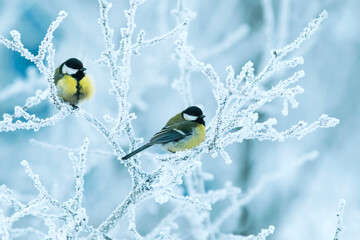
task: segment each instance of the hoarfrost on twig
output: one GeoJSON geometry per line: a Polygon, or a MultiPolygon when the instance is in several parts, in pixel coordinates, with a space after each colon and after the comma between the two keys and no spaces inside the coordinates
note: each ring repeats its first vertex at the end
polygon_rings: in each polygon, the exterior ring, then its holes
{"type": "MultiPolygon", "coordinates": [[[[0,36],[0,44],[19,53],[23,57],[32,62],[47,81],[48,88],[44,90],[37,90],[34,95],[26,99],[23,106],[14,106],[14,114],[4,114],[0,126],[0,132],[14,131],[19,129],[36,130],[54,125],[71,114],[86,121],[98,131],[111,148],[112,153],[99,150],[88,150],[89,141],[86,137],[81,148],[70,148],[32,140],[31,144],[53,150],[67,152],[74,168],[75,182],[74,196],[67,201],[61,202],[51,195],[34,172],[26,160],[21,162],[38,192],[38,197],[25,203],[20,202],[12,191],[4,185],[0,187],[0,204],[12,209],[13,213],[8,216],[0,208],[0,236],[4,239],[28,234],[43,239],[76,239],[81,233],[89,239],[111,239],[107,236],[126,216],[129,221],[129,231],[134,239],[180,239],[175,230],[179,227],[176,222],[179,217],[186,217],[192,227],[191,233],[197,239],[230,239],[257,240],[264,239],[275,231],[273,226],[262,230],[258,235],[242,236],[221,233],[221,226],[228,217],[259,194],[267,184],[283,176],[285,172],[290,170],[317,156],[316,151],[306,155],[287,169],[265,175],[254,188],[245,193],[239,188],[229,183],[223,189],[206,190],[204,182],[213,178],[211,174],[204,173],[202,169],[201,156],[208,153],[213,157],[220,155],[228,165],[232,163],[232,158],[225,148],[230,145],[249,139],[283,141],[288,138],[301,138],[319,128],[335,127],[340,121],[323,113],[314,123],[299,122],[287,130],[279,131],[274,127],[277,123],[277,119],[271,117],[260,122],[258,112],[260,108],[276,99],[283,100],[283,115],[288,115],[289,107],[295,108],[299,105],[295,97],[303,92],[301,86],[292,86],[305,76],[305,72],[300,70],[275,84],[269,89],[264,89],[262,83],[281,70],[294,68],[304,63],[303,57],[283,59],[296,49],[315,32],[327,15],[325,10],[307,26],[296,40],[282,48],[272,50],[270,59],[257,75],[252,61],[246,62],[238,74],[231,65],[226,67],[227,77],[222,80],[211,64],[207,63],[203,60],[229,48],[237,41],[247,36],[249,30],[247,26],[241,25],[233,32],[224,38],[223,42],[198,58],[187,42],[189,24],[195,15],[186,5],[184,0],[178,0],[176,9],[172,11],[177,23],[170,31],[146,40],[145,30],[140,30],[134,43],[135,17],[138,8],[145,0],[129,0],[129,9],[125,11],[126,26],[120,29],[121,37],[118,48],[114,41],[114,31],[111,27],[108,16],[112,4],[106,0],[98,0],[100,13],[99,23],[102,30],[105,47],[99,58],[99,62],[105,63],[110,74],[111,92],[115,95],[118,105],[114,116],[104,116],[104,120],[112,126],[109,128],[92,114],[81,108],[74,109],[57,96],[57,91],[53,80],[55,51],[52,42],[54,32],[67,15],[64,11],[60,11],[56,20],[51,23],[36,55],[32,54],[22,43],[20,33],[15,30],[10,32],[11,40],[0,36]],[[175,46],[180,74],[174,81],[172,86],[179,92],[186,106],[193,105],[194,101],[191,91],[191,73],[198,71],[208,79],[217,105],[215,116],[209,121],[206,141],[197,147],[181,152],[154,157],[158,165],[152,172],[148,173],[142,170],[138,155],[126,161],[120,159],[126,153],[118,140],[123,134],[129,141],[129,151],[133,150],[144,140],[136,136],[131,122],[136,118],[135,113],[131,113],[128,98],[129,86],[132,76],[132,58],[143,47],[149,47],[172,38],[175,38],[175,46]],[[127,168],[132,181],[132,188],[128,195],[97,228],[89,225],[86,210],[82,205],[87,154],[114,156],[127,168]],[[174,205],[173,209],[150,233],[143,237],[136,228],[136,211],[139,204],[150,197],[160,204],[168,202],[174,205]],[[13,223],[28,215],[43,218],[48,232],[44,232],[31,228],[13,228],[13,223]],[[52,116],[41,118],[26,111],[30,108],[41,103],[45,98],[59,110],[52,116]],[[213,219],[209,218],[212,205],[228,198],[232,204],[213,219]],[[188,194],[174,192],[182,185],[188,194]]],[[[269,1],[264,0],[267,22],[268,38],[272,40],[273,16],[269,1]]],[[[345,203],[341,203],[338,217],[338,227],[334,239],[338,239],[342,229],[341,217],[345,203]]],[[[17,93],[11,85],[1,100],[17,93]]]]}
{"type": "Polygon", "coordinates": [[[243,206],[251,202],[253,198],[259,195],[264,188],[266,186],[270,183],[282,177],[287,173],[297,168],[307,162],[313,160],[318,157],[318,151],[313,151],[309,153],[302,156],[296,161],[288,167],[276,172],[266,174],[262,176],[258,183],[255,187],[250,189],[249,192],[244,194],[243,196],[239,195],[235,197],[231,204],[228,208],[223,210],[221,214],[215,219],[213,221],[210,231],[218,231],[218,230],[226,219],[231,215],[237,212],[243,206]]]}
{"type": "Polygon", "coordinates": [[[341,239],[341,235],[343,231],[343,214],[346,202],[344,199],[341,199],[339,203],[339,207],[338,211],[336,215],[337,217],[337,226],[334,238],[334,240],[339,240],[341,239]]]}
{"type": "Polygon", "coordinates": [[[224,234],[218,239],[225,240],[266,240],[266,239],[268,236],[273,234],[275,230],[275,227],[271,225],[266,229],[262,229],[258,235],[256,236],[252,235],[248,236],[242,236],[230,234],[224,234]]]}

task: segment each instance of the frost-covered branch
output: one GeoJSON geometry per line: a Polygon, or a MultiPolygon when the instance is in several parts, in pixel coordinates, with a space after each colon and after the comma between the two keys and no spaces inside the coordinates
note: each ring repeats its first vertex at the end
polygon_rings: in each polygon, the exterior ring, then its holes
{"type": "Polygon", "coordinates": [[[233,200],[232,204],[219,215],[213,222],[211,229],[213,231],[217,230],[226,219],[231,215],[237,212],[243,206],[249,203],[255,197],[261,193],[265,186],[274,181],[281,178],[287,173],[297,168],[307,162],[315,159],[318,155],[318,151],[313,151],[301,157],[294,163],[290,166],[282,170],[275,172],[263,175],[260,180],[258,184],[247,193],[242,196],[239,196],[233,200]]]}
{"type": "Polygon", "coordinates": [[[201,62],[191,53],[189,48],[184,45],[184,41],[178,40],[176,52],[184,55],[192,65],[197,70],[205,75],[213,86],[213,93],[218,104],[218,108],[215,116],[210,122],[207,133],[207,147],[211,152],[213,157],[220,153],[227,163],[231,163],[231,159],[224,149],[228,145],[237,142],[241,142],[245,139],[256,139],[263,140],[282,141],[286,138],[293,137],[301,138],[314,130],[318,128],[324,128],[333,127],[339,123],[339,120],[323,115],[315,122],[309,125],[302,121],[285,131],[279,133],[273,126],[278,122],[273,117],[262,123],[258,123],[258,115],[256,112],[259,108],[277,98],[284,98],[285,104],[283,111],[284,115],[287,115],[287,102],[290,102],[293,108],[297,107],[298,103],[294,98],[297,94],[301,94],[304,90],[299,86],[287,88],[288,86],[295,83],[305,75],[303,71],[296,72],[293,76],[280,82],[267,91],[260,90],[260,85],[264,79],[271,77],[275,72],[285,68],[293,68],[303,63],[302,57],[296,57],[290,60],[281,60],[288,54],[296,49],[316,31],[321,23],[328,16],[325,10],[306,27],[297,39],[292,43],[280,49],[271,51],[273,55],[264,69],[257,75],[254,74],[253,64],[249,62],[244,65],[239,75],[235,77],[234,69],[231,66],[227,67],[228,75],[226,79],[226,84],[223,84],[211,65],[201,62]],[[244,109],[246,103],[254,99],[256,101],[244,109]],[[242,88],[238,88],[242,83],[242,88]]]}
{"type": "MultiPolygon", "coordinates": [[[[190,20],[186,19],[184,21],[180,23],[171,30],[168,32],[160,36],[156,36],[150,39],[145,39],[146,34],[144,30],[141,30],[138,35],[136,43],[131,46],[132,49],[134,54],[139,54],[139,49],[143,47],[146,47],[155,45],[167,40],[175,36],[185,28],[187,27],[189,21],[190,20]]],[[[124,53],[124,48],[122,44],[117,52],[118,56],[124,53]]]]}
{"type": "Polygon", "coordinates": [[[341,235],[343,231],[343,214],[346,202],[344,199],[342,199],[339,204],[339,208],[337,214],[336,213],[337,219],[337,226],[334,238],[334,240],[339,240],[341,239],[341,235]]]}
{"type": "Polygon", "coordinates": [[[14,51],[18,52],[21,56],[35,64],[38,70],[44,75],[48,82],[49,90],[42,91],[38,90],[35,96],[27,99],[25,104],[22,108],[17,106],[14,110],[14,115],[4,114],[3,119],[0,123],[0,131],[14,131],[18,129],[25,129],[29,130],[32,129],[36,131],[41,128],[54,125],[71,113],[71,107],[63,102],[57,95],[57,91],[53,80],[53,76],[55,71],[54,64],[54,51],[52,42],[54,31],[58,28],[60,24],[66,17],[67,13],[61,10],[57,19],[51,23],[44,38],[41,43],[37,55],[32,54],[23,44],[21,41],[21,35],[17,30],[12,30],[10,33],[12,40],[10,40],[0,35],[0,44],[14,51]],[[38,104],[47,97],[60,111],[60,113],[42,120],[34,115],[30,115],[25,111],[29,108],[38,104]],[[14,118],[20,118],[24,117],[27,121],[18,120],[14,123],[12,122],[14,118]],[[46,59],[47,66],[43,63],[46,59]]]}
{"type": "MultiPolygon", "coordinates": [[[[136,187],[136,189],[132,190],[128,197],[113,211],[107,219],[107,220],[102,223],[98,228],[99,232],[106,234],[113,228],[117,225],[119,221],[123,219],[129,212],[131,208],[143,201],[151,197],[151,193],[150,192],[151,188],[150,186],[152,182],[149,178],[149,182],[142,183],[141,185],[136,187]]],[[[91,238],[92,239],[96,239],[94,234],[91,238]]]]}
{"type": "MultiPolygon", "coordinates": [[[[303,71],[297,72],[292,76],[282,81],[267,91],[260,90],[259,86],[265,78],[272,76],[274,72],[286,68],[293,68],[303,63],[303,59],[299,57],[288,60],[281,60],[287,54],[295,49],[313,33],[326,15],[322,13],[319,18],[314,20],[293,43],[282,49],[273,51],[273,55],[265,69],[257,75],[254,74],[253,64],[250,62],[245,65],[239,75],[235,76],[234,69],[227,67],[228,75],[225,85],[211,65],[202,62],[196,59],[186,44],[186,38],[187,32],[186,27],[180,34],[180,38],[176,41],[177,45],[176,53],[191,64],[193,68],[203,73],[213,86],[213,92],[218,105],[218,109],[215,116],[208,126],[207,139],[205,143],[193,149],[160,158],[159,160],[165,163],[160,169],[159,175],[151,174],[146,181],[136,184],[130,194],[98,229],[106,234],[136,205],[146,198],[153,197],[161,202],[166,201],[172,196],[170,188],[172,184],[180,183],[175,179],[181,179],[185,174],[178,174],[176,178],[164,185],[160,184],[163,179],[168,179],[169,174],[175,174],[180,170],[172,171],[166,165],[174,167],[173,163],[186,165],[192,163],[191,159],[197,159],[202,154],[210,151],[214,157],[219,152],[227,163],[231,163],[230,155],[223,149],[228,145],[248,139],[253,139],[279,141],[292,137],[300,138],[320,127],[332,127],[339,123],[337,119],[331,118],[326,115],[321,116],[319,120],[307,126],[304,122],[300,122],[287,130],[279,132],[273,127],[277,122],[273,117],[263,122],[258,122],[258,115],[256,111],[263,105],[272,101],[277,98],[282,98],[291,103],[292,107],[299,105],[294,98],[298,94],[302,93],[302,88],[298,86],[288,87],[305,75],[303,71]],[[251,104],[244,108],[247,101],[256,101],[251,104]],[[162,196],[159,200],[157,196],[162,196]],[[238,89],[241,84],[242,88],[238,89]]],[[[251,200],[254,196],[260,192],[264,185],[262,180],[259,188],[240,201],[236,202],[233,206],[237,208],[251,200]]],[[[189,88],[180,87],[179,89],[188,105],[191,101],[189,88]]],[[[227,216],[226,212],[234,212],[230,209],[220,216],[214,223],[214,229],[218,229],[227,216]]],[[[201,187],[203,183],[196,186],[189,180],[187,184],[189,189],[201,187]]],[[[177,6],[183,6],[180,0],[177,6]]],[[[183,76],[180,81],[188,79],[183,76]]],[[[210,220],[205,218],[204,224],[210,220]]]]}
{"type": "Polygon", "coordinates": [[[82,202],[84,187],[84,176],[86,169],[85,161],[89,142],[86,138],[77,157],[73,154],[69,154],[70,159],[73,160],[75,176],[75,192],[74,197],[63,203],[55,199],[46,189],[40,180],[39,176],[33,172],[26,160],[22,161],[21,163],[25,168],[26,172],[32,180],[36,189],[39,193],[38,197],[25,204],[22,203],[15,198],[14,193],[3,185],[0,189],[0,203],[3,202],[14,210],[13,214],[3,220],[9,234],[14,237],[27,233],[33,235],[41,236],[47,238],[70,239],[74,239],[82,232],[91,232],[96,231],[87,223],[88,219],[85,209],[82,206],[82,202]],[[42,232],[32,228],[13,229],[11,225],[28,215],[32,215],[44,219],[48,228],[48,233],[42,232]]]}
{"type": "MultiPolygon", "coordinates": [[[[111,74],[112,91],[116,96],[118,104],[118,114],[115,125],[108,135],[109,140],[117,138],[123,130],[126,134],[130,142],[130,150],[132,151],[141,140],[136,138],[134,132],[131,122],[134,118],[130,117],[129,108],[129,104],[127,101],[127,95],[129,88],[129,84],[131,72],[132,43],[131,39],[136,25],[135,26],[134,18],[138,4],[139,5],[144,1],[130,1],[130,9],[125,11],[125,15],[127,20],[127,27],[121,29],[121,34],[122,38],[120,44],[123,48],[122,66],[118,66],[117,59],[118,57],[115,50],[115,46],[112,39],[113,33],[113,29],[111,29],[108,18],[108,12],[113,5],[105,0],[99,0],[100,10],[100,17],[99,22],[103,32],[105,44],[105,51],[101,54],[105,57],[107,65],[111,74]]],[[[134,157],[134,163],[129,162],[125,163],[130,166],[129,170],[133,177],[135,177],[134,172],[136,169],[137,161],[134,157]]],[[[113,149],[119,149],[117,147],[113,149]]]]}
{"type": "MultiPolygon", "coordinates": [[[[32,146],[38,146],[45,149],[61,152],[70,153],[68,152],[73,152],[75,153],[80,151],[82,149],[78,148],[73,148],[67,147],[60,145],[53,145],[46,142],[39,141],[34,139],[30,139],[29,142],[32,146]]],[[[88,151],[88,155],[90,154],[94,155],[110,157],[114,156],[114,154],[113,153],[109,151],[105,151],[100,149],[89,149],[88,151]]]]}
{"type": "MultiPolygon", "coordinates": [[[[280,141],[290,138],[300,139],[319,128],[335,127],[340,121],[325,114],[311,124],[301,121],[289,128],[281,131],[276,129],[277,119],[271,117],[260,121],[259,112],[261,108],[277,99],[283,101],[282,113],[286,116],[289,111],[288,107],[296,108],[299,104],[295,98],[304,91],[299,85],[294,86],[306,73],[300,69],[285,79],[274,79],[273,87],[265,87],[263,83],[282,70],[290,70],[304,63],[303,57],[285,58],[313,34],[327,15],[325,11],[308,25],[294,42],[282,48],[273,50],[269,61],[263,70],[256,72],[252,62],[247,62],[237,74],[232,66],[226,66],[227,77],[223,80],[213,66],[205,62],[205,58],[230,48],[237,41],[246,36],[249,30],[247,26],[241,24],[236,30],[225,37],[223,42],[216,46],[201,58],[194,54],[187,41],[189,24],[195,15],[186,5],[184,0],[178,0],[176,9],[172,11],[177,23],[170,31],[154,38],[145,39],[145,31],[140,30],[136,40],[134,34],[136,26],[135,19],[137,9],[145,0],[129,0],[129,9],[125,11],[126,26],[120,29],[121,39],[118,44],[114,42],[113,32],[109,19],[109,14],[112,4],[106,0],[98,0],[100,13],[99,23],[102,30],[105,47],[100,56],[100,62],[105,63],[110,76],[109,81],[111,85],[110,93],[114,95],[117,105],[113,115],[104,117],[105,124],[93,114],[81,108],[74,109],[59,98],[53,81],[55,52],[52,42],[54,32],[66,16],[65,12],[60,12],[58,17],[49,27],[36,55],[30,52],[21,41],[20,34],[15,30],[11,32],[12,40],[0,36],[0,43],[17,52],[34,64],[47,81],[48,88],[44,90],[37,90],[33,96],[26,99],[23,107],[15,106],[13,114],[4,114],[0,126],[0,132],[14,131],[20,129],[32,129],[36,131],[44,127],[54,125],[71,114],[80,119],[88,122],[92,128],[98,131],[111,149],[111,153],[100,150],[88,150],[89,141],[87,137],[80,148],[66,147],[33,140],[30,143],[44,148],[68,153],[73,165],[75,178],[74,195],[63,203],[51,195],[26,161],[21,162],[39,194],[33,200],[25,202],[4,185],[0,187],[0,206],[5,205],[11,212],[5,212],[0,208],[0,236],[5,239],[28,234],[38,238],[53,239],[76,239],[80,237],[91,239],[110,239],[109,235],[125,218],[129,220],[128,230],[134,239],[177,239],[176,231],[178,218],[184,217],[190,224],[190,234],[196,239],[240,239],[247,240],[264,239],[274,231],[274,226],[261,230],[258,235],[242,236],[222,233],[221,227],[226,219],[260,194],[269,183],[283,176],[288,171],[315,157],[315,152],[301,159],[288,169],[265,175],[254,188],[244,193],[237,187],[228,182],[223,189],[211,190],[205,189],[205,182],[214,177],[203,171],[201,157],[210,154],[213,158],[220,155],[228,165],[232,162],[231,155],[224,149],[228,146],[250,139],[280,141]],[[150,155],[154,161],[154,168],[147,172],[142,169],[140,154],[126,161],[120,159],[128,151],[132,151],[142,142],[142,138],[136,137],[132,123],[136,115],[130,112],[130,104],[128,97],[132,75],[133,58],[142,47],[149,47],[175,37],[175,49],[180,73],[172,85],[180,94],[186,106],[195,104],[191,89],[191,72],[201,72],[209,80],[217,106],[214,118],[207,122],[206,141],[194,148],[173,154],[150,155]],[[97,227],[89,225],[86,210],[82,205],[87,154],[96,154],[97,157],[114,156],[127,168],[132,182],[132,187],[129,193],[107,217],[97,227]],[[136,225],[138,206],[148,199],[152,199],[158,204],[170,203],[173,208],[148,235],[142,236],[136,225]],[[41,118],[26,111],[40,103],[47,98],[59,111],[52,116],[41,118]],[[33,228],[13,228],[14,224],[29,214],[44,220],[47,232],[40,231],[33,228]],[[230,201],[230,205],[214,217],[210,218],[210,212],[214,204],[224,200],[230,201]],[[122,146],[124,139],[130,143],[128,147],[122,146]]],[[[336,236],[342,231],[339,222],[336,236]]],[[[10,88],[8,97],[13,93],[10,88]]],[[[269,5],[270,1],[263,1],[269,5]]]]}
{"type": "Polygon", "coordinates": [[[53,126],[58,122],[64,119],[69,115],[69,111],[67,110],[62,110],[58,113],[50,117],[43,119],[37,117],[33,114],[32,116],[28,113],[22,108],[18,106],[16,106],[14,115],[5,114],[3,115],[3,119],[0,123],[0,132],[16,131],[17,130],[22,129],[31,130],[37,131],[44,127],[53,126]],[[19,118],[23,117],[28,121],[25,121],[17,120],[14,124],[13,121],[15,115],[15,118],[19,118]]]}
{"type": "Polygon", "coordinates": [[[271,225],[266,229],[262,229],[260,233],[256,236],[252,235],[248,236],[242,236],[230,234],[222,234],[219,239],[224,240],[266,240],[266,239],[268,236],[273,234],[275,230],[275,227],[271,225]]]}
{"type": "MultiPolygon", "coordinates": [[[[23,93],[30,93],[34,92],[37,88],[37,87],[41,87],[45,85],[45,83],[40,80],[41,76],[42,75],[38,74],[35,67],[29,67],[26,71],[26,78],[24,79],[18,79],[13,82],[13,83],[6,86],[2,89],[0,89],[0,102],[2,102],[18,94],[23,93]]],[[[39,90],[36,91],[47,92],[47,90],[43,91],[39,90]]],[[[39,99],[42,100],[46,99],[46,95],[44,98],[39,99]]],[[[33,102],[32,99],[29,99],[30,102],[33,102]]],[[[36,96],[38,95],[40,94],[36,94],[36,96]]],[[[32,106],[27,106],[30,107],[32,106]]]]}
{"type": "Polygon", "coordinates": [[[112,148],[115,156],[116,156],[120,159],[121,156],[124,155],[124,151],[118,143],[114,138],[110,132],[105,126],[104,124],[97,119],[90,113],[89,113],[82,109],[80,109],[77,113],[82,117],[88,121],[98,132],[100,132],[107,141],[108,143],[112,148]]]}

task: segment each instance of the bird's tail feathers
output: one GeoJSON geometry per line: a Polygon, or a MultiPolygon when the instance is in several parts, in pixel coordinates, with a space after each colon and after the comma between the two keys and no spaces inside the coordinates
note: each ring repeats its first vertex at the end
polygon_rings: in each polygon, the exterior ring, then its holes
{"type": "Polygon", "coordinates": [[[125,160],[131,157],[144,150],[153,145],[152,143],[148,143],[130,153],[123,157],[122,156],[122,160],[125,160]]]}

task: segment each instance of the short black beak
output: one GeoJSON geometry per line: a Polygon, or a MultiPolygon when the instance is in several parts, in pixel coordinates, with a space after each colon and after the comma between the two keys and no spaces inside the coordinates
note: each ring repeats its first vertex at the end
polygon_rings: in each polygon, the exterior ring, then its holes
{"type": "Polygon", "coordinates": [[[79,69],[79,71],[85,71],[86,69],[87,68],[83,68],[79,69]]]}
{"type": "Polygon", "coordinates": [[[205,118],[205,115],[202,115],[198,118],[205,118]]]}

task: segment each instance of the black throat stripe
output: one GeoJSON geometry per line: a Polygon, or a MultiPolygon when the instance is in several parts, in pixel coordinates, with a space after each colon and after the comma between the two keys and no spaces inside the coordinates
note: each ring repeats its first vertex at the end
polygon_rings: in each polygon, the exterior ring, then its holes
{"type": "Polygon", "coordinates": [[[81,87],[79,82],[81,81],[77,81],[76,88],[77,89],[75,94],[77,99],[78,101],[80,97],[80,91],[81,87]]]}
{"type": "Polygon", "coordinates": [[[75,94],[77,98],[78,101],[80,97],[80,92],[81,88],[80,81],[85,77],[85,73],[82,71],[78,71],[76,74],[72,75],[76,80],[77,81],[76,88],[77,90],[75,94]]]}

